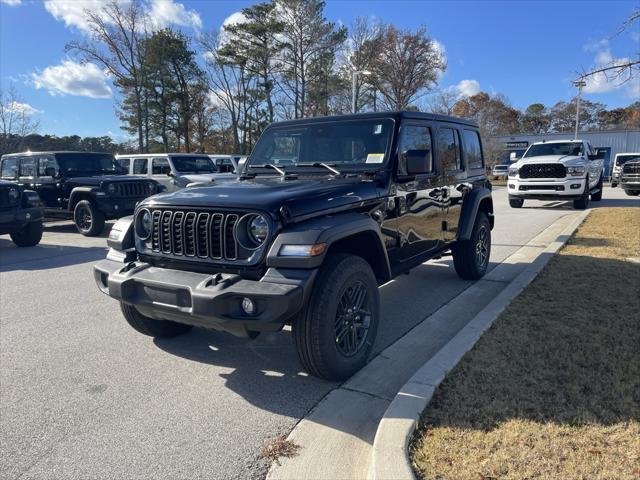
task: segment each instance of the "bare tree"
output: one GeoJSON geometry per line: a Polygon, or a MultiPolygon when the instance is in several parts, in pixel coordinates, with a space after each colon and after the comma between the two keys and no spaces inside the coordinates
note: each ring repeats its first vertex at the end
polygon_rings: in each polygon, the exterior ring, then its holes
{"type": "Polygon", "coordinates": [[[435,42],[428,35],[425,27],[420,27],[415,33],[405,30],[399,30],[388,24],[377,43],[371,45],[378,53],[373,64],[371,80],[381,94],[385,105],[388,109],[395,110],[406,109],[424,93],[436,85],[440,74],[446,70],[446,60],[435,42]]]}
{"type": "Polygon", "coordinates": [[[22,149],[22,143],[25,136],[36,133],[39,127],[39,121],[32,119],[32,112],[29,106],[25,104],[12,84],[7,93],[0,90],[0,154],[10,153],[22,149]]]}
{"type": "Polygon", "coordinates": [[[447,115],[453,115],[455,105],[459,99],[460,95],[455,89],[441,89],[436,91],[428,97],[426,104],[426,109],[431,113],[447,115]]]}
{"type": "Polygon", "coordinates": [[[91,61],[96,62],[115,78],[116,85],[125,93],[131,93],[133,98],[134,113],[137,125],[138,147],[140,152],[146,151],[148,144],[148,116],[148,112],[144,111],[145,102],[144,87],[145,83],[143,63],[144,55],[143,49],[146,15],[139,0],[133,0],[125,4],[111,1],[98,11],[84,10],[90,34],[90,41],[72,41],[66,45],[65,51],[74,51],[80,53],[85,61],[91,61]]]}

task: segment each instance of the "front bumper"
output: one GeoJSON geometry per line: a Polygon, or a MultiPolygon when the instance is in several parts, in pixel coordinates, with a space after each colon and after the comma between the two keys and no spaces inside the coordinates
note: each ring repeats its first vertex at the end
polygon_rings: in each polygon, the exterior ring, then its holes
{"type": "Polygon", "coordinates": [[[235,274],[208,274],[161,268],[139,261],[127,263],[106,259],[93,266],[94,277],[99,289],[104,293],[122,302],[133,305],[143,315],[160,320],[167,320],[229,332],[238,336],[245,336],[251,331],[278,331],[293,316],[301,310],[317,270],[269,270],[260,281],[247,280],[235,274]],[[256,306],[256,312],[252,315],[245,314],[241,307],[243,298],[250,298],[256,306]]]}
{"type": "Polygon", "coordinates": [[[132,215],[137,204],[147,197],[120,198],[114,197],[96,197],[96,203],[99,210],[109,218],[120,218],[124,216],[132,215]]]}
{"type": "Polygon", "coordinates": [[[508,194],[511,196],[526,199],[552,199],[560,197],[567,200],[580,198],[584,191],[586,182],[586,178],[574,177],[568,177],[556,179],[521,179],[517,177],[508,177],[508,194]]]}
{"type": "Polygon", "coordinates": [[[42,221],[43,217],[43,212],[42,208],[36,207],[30,208],[14,208],[10,210],[0,211],[0,234],[14,233],[21,231],[27,224],[38,221],[42,221]]]}
{"type": "Polygon", "coordinates": [[[623,190],[640,190],[640,174],[623,174],[620,178],[619,184],[623,190]]]}

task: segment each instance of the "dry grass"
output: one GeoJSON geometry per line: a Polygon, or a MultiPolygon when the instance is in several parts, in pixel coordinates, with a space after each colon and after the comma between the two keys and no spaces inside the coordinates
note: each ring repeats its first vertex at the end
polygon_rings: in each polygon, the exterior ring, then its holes
{"type": "Polygon", "coordinates": [[[421,479],[640,479],[640,265],[626,259],[640,255],[640,208],[595,209],[566,246],[547,266],[535,281],[513,302],[439,387],[430,405],[423,413],[421,428],[412,445],[414,468],[421,479]]]}
{"type": "Polygon", "coordinates": [[[292,457],[296,456],[300,448],[300,446],[290,441],[283,435],[269,441],[261,450],[260,454],[262,458],[266,458],[273,462],[280,464],[279,459],[282,457],[292,457]]]}
{"type": "Polygon", "coordinates": [[[508,182],[506,177],[493,177],[490,181],[493,186],[506,186],[508,182]]]}

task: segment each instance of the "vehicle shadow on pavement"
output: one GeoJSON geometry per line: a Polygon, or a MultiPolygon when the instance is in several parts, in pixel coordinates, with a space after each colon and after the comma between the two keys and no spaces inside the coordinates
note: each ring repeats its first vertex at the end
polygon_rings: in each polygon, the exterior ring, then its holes
{"type": "Polygon", "coordinates": [[[88,247],[66,246],[42,243],[33,247],[16,247],[10,239],[0,238],[0,272],[6,272],[22,270],[46,270],[100,260],[106,256],[106,247],[88,247]]]}
{"type": "MultiPolygon", "coordinates": [[[[75,233],[81,235],[78,231],[75,225],[71,222],[63,221],[65,222],[44,222],[44,232],[49,233],[75,233]]],[[[107,238],[111,229],[113,222],[107,222],[103,231],[101,234],[96,236],[95,238],[107,238]]]]}
{"type": "MultiPolygon", "coordinates": [[[[608,199],[604,198],[598,202],[590,201],[588,208],[591,209],[609,207],[629,207],[640,206],[640,198],[631,198],[616,198],[608,199]]],[[[552,210],[556,211],[560,209],[575,210],[571,201],[554,201],[536,205],[529,203],[526,200],[521,209],[552,210]]]]}

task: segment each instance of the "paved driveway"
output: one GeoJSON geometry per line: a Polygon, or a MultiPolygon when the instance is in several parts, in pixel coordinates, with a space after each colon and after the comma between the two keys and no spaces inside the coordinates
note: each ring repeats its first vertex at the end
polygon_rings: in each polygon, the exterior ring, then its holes
{"type": "MultiPolygon", "coordinates": [[[[181,338],[155,341],[136,333],[122,320],[117,303],[97,291],[91,275],[91,264],[105,255],[105,239],[81,237],[67,221],[48,224],[40,247],[16,249],[5,236],[0,238],[0,466],[3,478],[119,478],[215,479],[258,478],[265,473],[266,463],[258,458],[260,447],[272,437],[285,433],[336,385],[308,376],[300,370],[287,331],[263,336],[254,341],[238,339],[226,334],[196,329],[181,338]]],[[[457,278],[447,259],[426,264],[382,287],[383,323],[375,349],[380,351],[471,284],[457,278]]],[[[499,263],[557,219],[572,212],[570,205],[551,202],[525,202],[525,209],[509,209],[504,188],[495,190],[496,227],[493,233],[492,267],[499,263]]],[[[619,189],[605,189],[604,200],[591,206],[640,206],[640,199],[625,196],[619,189]]]]}

